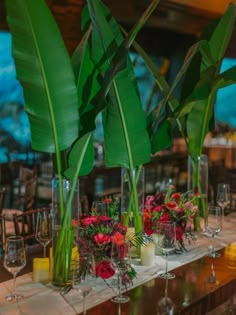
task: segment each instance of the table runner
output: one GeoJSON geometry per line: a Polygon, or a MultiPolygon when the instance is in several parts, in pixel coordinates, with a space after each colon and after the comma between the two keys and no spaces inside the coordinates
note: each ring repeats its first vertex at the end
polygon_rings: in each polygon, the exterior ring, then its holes
{"type": "MultiPolygon", "coordinates": [[[[0,284],[0,315],[43,315],[59,315],[61,314],[74,315],[82,312],[82,299],[76,290],[72,290],[64,296],[61,295],[58,288],[53,287],[50,283],[45,285],[39,283],[33,282],[31,273],[22,276],[17,277],[17,292],[22,293],[25,297],[17,303],[9,303],[4,300],[4,296],[10,292],[12,287],[12,280],[7,281],[0,284]]],[[[208,248],[210,244],[209,236],[202,233],[198,233],[195,243],[187,244],[187,251],[180,254],[175,254],[169,255],[169,260],[168,265],[170,271],[182,265],[202,257],[208,253],[208,248]]],[[[162,256],[156,256],[154,266],[144,266],[138,265],[138,260],[134,266],[137,272],[137,277],[134,281],[132,288],[148,281],[156,277],[159,272],[163,272],[165,267],[165,258],[162,256]]],[[[232,213],[225,218],[223,230],[216,238],[216,250],[236,241],[236,236],[234,232],[236,224],[236,213],[232,213]]],[[[87,303],[87,308],[90,308],[114,296],[114,292],[102,280],[98,278],[96,288],[89,296],[87,303]]]]}

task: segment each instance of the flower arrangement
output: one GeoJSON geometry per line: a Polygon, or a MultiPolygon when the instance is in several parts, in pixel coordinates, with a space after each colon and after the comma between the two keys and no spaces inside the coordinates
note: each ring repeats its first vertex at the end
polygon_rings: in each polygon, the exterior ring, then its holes
{"type": "Polygon", "coordinates": [[[96,276],[101,278],[105,281],[115,275],[116,272],[111,259],[111,253],[113,244],[118,245],[122,253],[122,261],[125,271],[122,276],[122,283],[126,286],[132,283],[133,278],[137,275],[132,266],[125,259],[127,256],[129,243],[126,242],[126,236],[127,228],[122,224],[110,217],[99,215],[94,215],[92,212],[92,215],[81,218],[77,223],[77,243],[80,256],[80,267],[82,270],[86,270],[86,260],[83,258],[87,255],[93,255],[95,262],[95,270],[96,276]]]}
{"type": "Polygon", "coordinates": [[[147,235],[151,235],[157,231],[157,226],[159,222],[171,221],[176,223],[176,239],[180,250],[185,250],[184,240],[189,239],[187,240],[194,239],[193,226],[194,217],[198,210],[197,206],[194,203],[194,199],[198,197],[194,195],[189,201],[187,192],[182,194],[175,191],[175,187],[171,185],[167,190],[166,194],[162,193],[158,193],[155,195],[150,195],[146,197],[144,211],[144,230],[147,235]]]}

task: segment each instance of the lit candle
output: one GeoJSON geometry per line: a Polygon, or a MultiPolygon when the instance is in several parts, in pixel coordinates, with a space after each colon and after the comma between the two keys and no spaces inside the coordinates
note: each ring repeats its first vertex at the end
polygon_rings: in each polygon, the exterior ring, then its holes
{"type": "Polygon", "coordinates": [[[149,266],[154,264],[155,260],[155,244],[151,242],[145,245],[141,246],[141,264],[145,266],[149,266]]]}

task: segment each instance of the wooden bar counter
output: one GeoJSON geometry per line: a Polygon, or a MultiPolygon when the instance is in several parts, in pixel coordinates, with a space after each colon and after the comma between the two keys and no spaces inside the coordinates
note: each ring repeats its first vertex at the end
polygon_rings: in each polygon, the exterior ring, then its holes
{"type": "Polygon", "coordinates": [[[215,274],[215,279],[213,279],[212,272],[212,258],[206,256],[202,258],[182,266],[174,270],[176,278],[168,280],[168,285],[167,296],[171,299],[175,306],[173,312],[160,313],[158,304],[165,295],[166,280],[157,277],[129,291],[130,302],[121,305],[117,305],[110,301],[107,301],[87,311],[87,315],[102,315],[106,314],[129,315],[145,315],[172,314],[195,315],[203,315],[217,308],[214,313],[208,314],[236,314],[225,310],[227,302],[232,304],[233,298],[236,293],[236,244],[232,244],[219,251],[222,257],[215,258],[213,263],[215,274]]]}
{"type": "MultiPolygon", "coordinates": [[[[87,310],[87,315],[157,315],[172,314],[195,315],[216,315],[236,314],[236,311],[230,312],[227,305],[233,305],[234,296],[236,296],[236,243],[233,243],[218,251],[222,255],[218,258],[213,259],[205,255],[208,248],[204,246],[205,253],[203,257],[194,261],[185,264],[172,270],[176,275],[175,279],[171,279],[166,283],[166,280],[156,277],[134,288],[130,289],[127,293],[130,297],[130,301],[124,304],[119,305],[110,301],[110,298],[103,302],[87,310]],[[168,283],[167,296],[172,302],[174,306],[173,310],[165,313],[160,311],[159,304],[165,295],[166,289],[168,283]]],[[[42,301],[46,301],[50,303],[50,307],[43,310],[37,309],[36,314],[44,315],[51,314],[59,314],[58,312],[51,313],[51,306],[55,309],[55,295],[60,296],[58,289],[53,293],[54,290],[50,285],[45,287],[47,291],[51,289],[50,294],[45,291],[45,297],[41,296],[42,301]]],[[[42,308],[44,302],[40,302],[40,298],[32,295],[22,300],[22,307],[24,314],[29,315],[34,307],[37,300],[42,308]],[[27,313],[25,309],[31,309],[27,313]]],[[[73,290],[61,298],[67,305],[67,311],[61,314],[77,314],[76,307],[72,306],[70,295],[75,299],[79,293],[73,290]]],[[[32,269],[32,257],[42,257],[42,247],[39,254],[36,249],[29,251],[27,268],[24,269],[21,274],[28,272],[32,269]]],[[[1,262],[0,275],[0,283],[12,278],[10,274],[3,268],[1,262]]],[[[9,312],[4,312],[4,303],[3,296],[0,305],[0,314],[16,314],[9,312]]],[[[170,260],[177,261],[181,255],[170,257],[170,260]]],[[[92,297],[88,296],[87,304],[91,302],[92,297]]],[[[79,303],[77,306],[82,304],[81,299],[79,303]]],[[[97,291],[97,297],[101,293],[97,291]]],[[[26,277],[30,279],[30,274],[26,277]]],[[[198,243],[194,244],[197,248],[198,243]]],[[[23,282],[18,279],[17,282],[23,282]]]]}

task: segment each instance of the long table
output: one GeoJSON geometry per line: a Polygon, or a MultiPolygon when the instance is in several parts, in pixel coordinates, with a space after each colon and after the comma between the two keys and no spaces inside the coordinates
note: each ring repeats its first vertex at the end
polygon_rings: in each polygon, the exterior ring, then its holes
{"type": "MultiPolygon", "coordinates": [[[[230,314],[228,307],[233,305],[236,292],[236,242],[236,235],[235,231],[236,223],[236,213],[233,213],[225,218],[224,227],[223,231],[219,235],[216,240],[217,249],[221,253],[221,257],[213,259],[207,256],[209,243],[210,245],[209,237],[201,233],[197,235],[197,241],[187,246],[188,251],[178,254],[169,255],[169,268],[175,273],[176,277],[167,281],[158,277],[158,273],[164,270],[165,260],[163,256],[156,256],[156,261],[154,265],[150,267],[139,266],[138,264],[134,266],[138,273],[133,286],[127,293],[131,300],[127,303],[119,305],[114,303],[109,299],[115,294],[101,279],[97,281],[96,289],[89,295],[87,303],[87,315],[102,315],[106,314],[129,315],[152,315],[165,314],[160,312],[159,304],[163,299],[166,292],[168,297],[174,304],[174,311],[166,314],[199,315],[230,314]]],[[[82,311],[82,299],[76,291],[72,290],[66,295],[61,295],[58,288],[53,287],[51,283],[43,284],[32,281],[32,273],[28,272],[25,274],[17,277],[17,290],[24,294],[25,298],[17,303],[9,303],[4,300],[4,296],[11,290],[12,284],[12,280],[5,281],[0,284],[0,315],[58,315],[62,314],[71,315],[80,314],[82,311]]],[[[8,273],[1,268],[0,275],[0,281],[8,273]]],[[[30,258],[32,264],[32,256],[35,257],[35,253],[31,253],[30,258]]],[[[31,267],[29,262],[28,268],[31,267]]]]}

